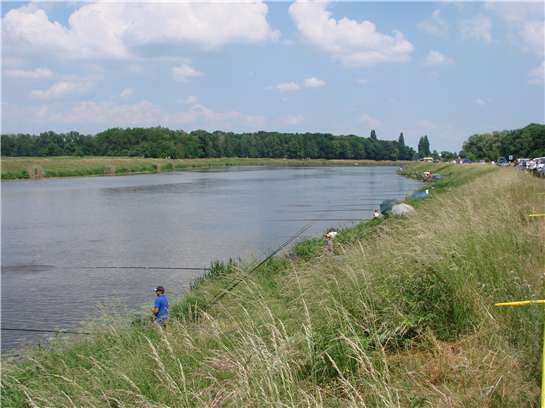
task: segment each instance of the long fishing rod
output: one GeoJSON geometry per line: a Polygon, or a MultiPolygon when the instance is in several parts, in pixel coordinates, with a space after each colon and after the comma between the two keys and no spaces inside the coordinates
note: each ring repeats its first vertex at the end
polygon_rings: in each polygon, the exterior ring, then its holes
{"type": "Polygon", "coordinates": [[[250,275],[258,269],[263,265],[270,259],[279,252],[298,238],[312,226],[312,223],[310,223],[301,228],[297,233],[285,241],[274,251],[248,272],[245,276],[231,284],[231,285],[224,290],[215,295],[213,299],[205,306],[210,306],[216,303],[223,298],[226,294],[230,292],[250,275]]]}
{"type": "MultiPolygon", "coordinates": [[[[270,254],[251,270],[246,276],[230,285],[225,291],[219,293],[209,302],[208,306],[213,305],[242,282],[246,277],[255,271],[292,242],[297,239],[313,225],[311,224],[307,224],[294,235],[285,241],[274,251],[270,254]]],[[[92,333],[76,331],[68,330],[52,330],[28,328],[21,328],[1,327],[0,330],[5,331],[31,332],[36,333],[45,333],[68,334],[90,335],[92,333]]],[[[86,268],[101,269],[122,269],[126,268],[151,269],[182,269],[205,270],[209,270],[209,268],[181,268],[159,267],[88,267],[86,268]]]]}
{"type": "Polygon", "coordinates": [[[305,221],[309,222],[324,221],[363,221],[363,218],[340,218],[336,219],[318,218],[314,219],[312,218],[310,219],[282,219],[272,220],[270,221],[279,222],[301,222],[305,221]]]}
{"type": "MultiPolygon", "coordinates": [[[[71,268],[88,269],[144,269],[167,270],[193,270],[206,271],[210,268],[194,267],[172,267],[150,266],[82,266],[80,267],[73,267],[71,268]]],[[[68,268],[67,266],[63,268],[68,268]]]]}
{"type": "Polygon", "coordinates": [[[11,331],[28,332],[49,333],[71,334],[91,335],[90,334],[92,333],[87,332],[83,332],[67,330],[50,330],[44,329],[22,328],[17,328],[1,327],[0,330],[5,331],[11,331]]]}
{"type": "Polygon", "coordinates": [[[67,269],[134,269],[157,270],[187,270],[206,271],[211,268],[197,267],[177,267],[155,266],[64,266],[42,265],[27,265],[23,266],[19,265],[9,265],[7,266],[2,266],[2,269],[18,269],[24,267],[39,269],[42,268],[67,269]]]}

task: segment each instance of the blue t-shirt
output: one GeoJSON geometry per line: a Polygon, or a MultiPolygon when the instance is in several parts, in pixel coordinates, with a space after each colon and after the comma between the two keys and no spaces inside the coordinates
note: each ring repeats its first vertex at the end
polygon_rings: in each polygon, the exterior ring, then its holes
{"type": "Polygon", "coordinates": [[[168,309],[169,309],[167,296],[163,295],[161,295],[156,297],[155,302],[155,306],[158,310],[156,317],[157,320],[164,320],[168,318],[168,309]]]}

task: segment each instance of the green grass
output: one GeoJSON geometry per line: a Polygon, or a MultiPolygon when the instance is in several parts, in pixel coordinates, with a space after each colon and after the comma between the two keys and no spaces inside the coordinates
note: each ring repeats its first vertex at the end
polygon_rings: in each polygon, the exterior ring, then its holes
{"type": "Polygon", "coordinates": [[[117,157],[1,157],[1,178],[7,180],[12,179],[31,178],[36,174],[35,169],[39,170],[37,174],[40,177],[63,177],[86,176],[121,175],[144,173],[150,173],[192,169],[237,166],[324,166],[369,165],[399,165],[405,162],[361,160],[297,160],[254,158],[220,158],[198,159],[161,159],[117,157]]]}
{"type": "MultiPolygon", "coordinates": [[[[171,309],[175,318],[165,334],[147,323],[120,320],[106,327],[96,327],[96,335],[77,339],[60,339],[47,349],[31,351],[23,361],[4,363],[2,375],[2,406],[191,407],[209,406],[420,407],[538,407],[543,310],[538,307],[498,309],[493,306],[498,301],[543,297],[544,222],[527,216],[534,211],[543,211],[544,181],[515,170],[476,165],[448,166],[433,170],[445,176],[441,182],[432,183],[432,198],[417,202],[417,213],[410,217],[373,220],[339,232],[333,254],[327,254],[318,239],[297,245],[291,257],[275,257],[253,275],[247,275],[253,263],[215,265],[208,278],[197,282],[189,295],[171,309]],[[210,300],[236,280],[242,282],[218,303],[210,306],[210,300]]],[[[418,177],[423,167],[409,167],[404,172],[418,177]]]]}

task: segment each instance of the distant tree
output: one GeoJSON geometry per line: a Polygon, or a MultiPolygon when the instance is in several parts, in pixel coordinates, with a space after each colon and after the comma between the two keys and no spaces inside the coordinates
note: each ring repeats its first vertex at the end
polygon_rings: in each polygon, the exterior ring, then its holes
{"type": "Polygon", "coordinates": [[[427,135],[425,135],[419,139],[418,146],[418,154],[420,158],[427,157],[431,156],[429,141],[427,135]]]}
{"type": "Polygon", "coordinates": [[[400,146],[404,147],[405,146],[405,142],[403,132],[401,132],[398,139],[398,144],[399,142],[400,146]]]}
{"type": "Polygon", "coordinates": [[[376,130],[372,129],[370,134],[370,138],[374,140],[377,140],[377,136],[375,131],[376,130]]]}
{"type": "Polygon", "coordinates": [[[440,154],[442,160],[450,161],[455,159],[457,158],[457,154],[452,152],[446,151],[442,151],[440,154]]]}

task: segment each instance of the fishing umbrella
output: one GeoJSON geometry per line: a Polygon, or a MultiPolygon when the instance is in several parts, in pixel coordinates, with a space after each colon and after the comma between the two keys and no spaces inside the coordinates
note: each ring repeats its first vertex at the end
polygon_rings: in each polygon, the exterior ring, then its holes
{"type": "Polygon", "coordinates": [[[392,214],[398,216],[407,216],[415,212],[415,209],[411,206],[407,204],[403,203],[401,203],[393,206],[391,210],[392,214]]]}
{"type": "Polygon", "coordinates": [[[380,205],[380,210],[382,214],[386,214],[390,212],[391,211],[393,206],[399,202],[398,200],[392,199],[386,199],[388,200],[384,200],[380,205]]]}

